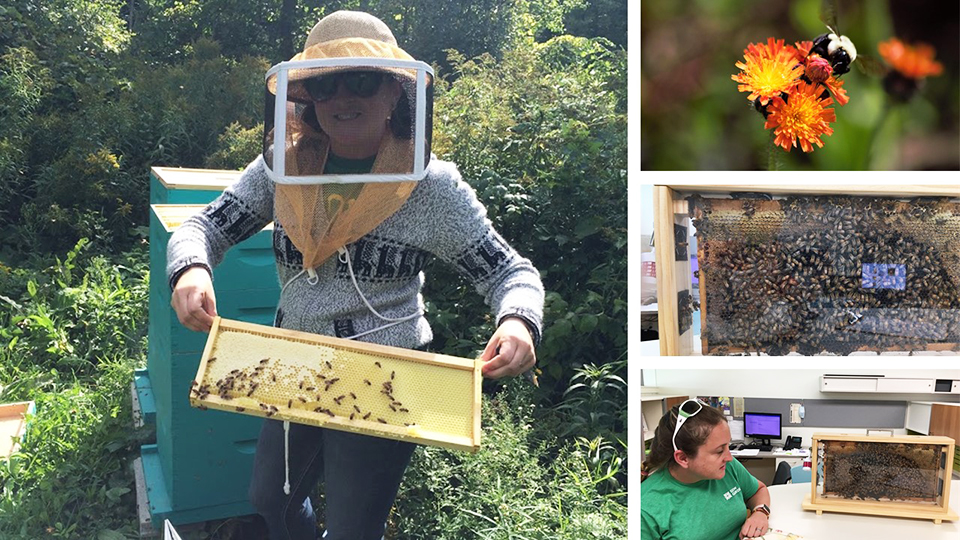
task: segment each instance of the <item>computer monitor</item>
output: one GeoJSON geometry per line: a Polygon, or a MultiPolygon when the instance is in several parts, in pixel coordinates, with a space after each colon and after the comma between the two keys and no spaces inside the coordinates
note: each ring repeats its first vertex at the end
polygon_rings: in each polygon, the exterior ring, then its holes
{"type": "Polygon", "coordinates": [[[770,439],[779,439],[782,437],[781,430],[781,414],[777,413],[762,413],[744,412],[744,432],[747,437],[760,438],[765,440],[764,444],[770,445],[770,439]]]}

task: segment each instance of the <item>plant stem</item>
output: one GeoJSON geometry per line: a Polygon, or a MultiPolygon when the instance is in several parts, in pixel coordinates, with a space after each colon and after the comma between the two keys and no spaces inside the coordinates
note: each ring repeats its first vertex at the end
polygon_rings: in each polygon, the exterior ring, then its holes
{"type": "Polygon", "coordinates": [[[880,116],[874,126],[869,137],[864,158],[863,169],[865,170],[869,170],[873,153],[873,148],[877,138],[892,108],[889,97],[885,96],[880,116]]]}
{"type": "Polygon", "coordinates": [[[778,158],[779,154],[779,149],[777,145],[771,141],[771,146],[769,147],[768,166],[768,171],[775,171],[779,170],[779,162],[778,158]]]}

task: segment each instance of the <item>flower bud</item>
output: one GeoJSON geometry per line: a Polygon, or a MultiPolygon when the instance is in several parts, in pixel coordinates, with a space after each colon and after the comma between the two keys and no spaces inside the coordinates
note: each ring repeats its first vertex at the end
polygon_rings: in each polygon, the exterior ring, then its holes
{"type": "Polygon", "coordinates": [[[832,73],[832,68],[828,60],[812,52],[806,59],[805,76],[813,83],[821,83],[827,80],[832,73]]]}

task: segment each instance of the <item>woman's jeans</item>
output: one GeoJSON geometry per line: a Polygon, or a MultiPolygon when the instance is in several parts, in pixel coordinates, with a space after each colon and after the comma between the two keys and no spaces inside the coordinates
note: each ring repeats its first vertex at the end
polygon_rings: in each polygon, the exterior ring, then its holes
{"type": "Polygon", "coordinates": [[[403,475],[416,444],[293,423],[289,426],[289,470],[290,496],[284,493],[285,472],[283,421],[266,419],[263,424],[257,446],[253,473],[249,493],[252,504],[265,519],[271,540],[315,540],[317,536],[315,515],[308,496],[321,478],[325,481],[326,525],[324,540],[380,540],[403,475]]]}

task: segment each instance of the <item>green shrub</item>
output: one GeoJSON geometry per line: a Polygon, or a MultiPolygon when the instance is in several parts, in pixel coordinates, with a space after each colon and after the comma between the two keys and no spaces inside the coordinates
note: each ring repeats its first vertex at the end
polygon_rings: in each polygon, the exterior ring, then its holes
{"type": "Polygon", "coordinates": [[[392,530],[398,530],[401,538],[462,540],[519,538],[552,540],[619,539],[626,537],[626,510],[624,493],[619,492],[603,495],[599,490],[608,478],[596,472],[592,455],[578,442],[559,440],[535,418],[531,387],[516,379],[494,396],[484,398],[482,447],[475,455],[429,447],[418,449],[408,470],[396,504],[392,530]]]}
{"type": "Polygon", "coordinates": [[[243,169],[263,151],[263,125],[260,124],[248,129],[236,122],[228,126],[218,138],[216,150],[205,159],[205,167],[216,169],[243,169]]]}
{"type": "Polygon", "coordinates": [[[8,360],[0,366],[0,371],[13,380],[18,372],[28,373],[34,370],[51,370],[67,382],[77,379],[92,380],[99,376],[101,364],[135,356],[142,351],[146,328],[148,277],[143,252],[130,254],[124,264],[113,263],[101,255],[83,257],[81,253],[89,242],[83,238],[62,262],[58,257],[51,266],[26,282],[25,288],[15,299],[6,294],[12,309],[0,311],[0,334],[8,360]]]}
{"type": "Polygon", "coordinates": [[[129,462],[139,451],[143,435],[130,429],[130,384],[134,368],[145,361],[147,277],[144,251],[136,251],[112,261],[101,255],[84,254],[85,239],[61,259],[33,271],[0,269],[0,402],[34,400],[37,408],[21,449],[0,465],[0,538],[32,540],[39,538],[117,538],[116,534],[136,532],[135,499],[129,462]]]}
{"type": "MultiPolygon", "coordinates": [[[[545,326],[538,357],[546,397],[557,401],[578,367],[588,363],[599,365],[626,357],[626,175],[625,52],[612,48],[608,41],[561,36],[542,44],[532,44],[507,51],[500,63],[487,55],[468,61],[453,51],[450,57],[459,77],[451,84],[438,84],[433,150],[441,157],[454,161],[486,207],[495,226],[512,245],[540,269],[546,291],[545,326]]],[[[437,346],[452,354],[470,356],[492,331],[486,308],[467,285],[447,267],[431,267],[426,293],[437,346]]]]}
{"type": "Polygon", "coordinates": [[[556,409],[563,414],[565,424],[558,435],[562,437],[573,435],[591,438],[600,437],[611,439],[626,439],[627,419],[627,384],[625,379],[627,366],[627,361],[621,360],[598,366],[588,364],[576,369],[576,373],[571,379],[571,384],[564,393],[562,402],[556,409]]]}
{"type": "MultiPolygon", "coordinates": [[[[103,84],[84,86],[74,92],[83,106],[55,107],[59,92],[69,87],[60,80],[32,115],[29,127],[19,139],[7,138],[7,146],[0,131],[0,168],[6,161],[16,165],[15,188],[0,188],[0,217],[6,217],[4,245],[9,252],[65,252],[82,237],[103,239],[105,248],[118,254],[142,239],[140,228],[146,221],[149,192],[148,173],[149,166],[203,167],[210,154],[229,152],[232,145],[248,142],[229,138],[233,132],[242,137],[247,126],[256,131],[262,121],[263,75],[267,68],[265,60],[249,57],[234,60],[221,56],[218,43],[204,37],[187,48],[187,57],[175,65],[157,65],[126,56],[117,59],[118,69],[125,77],[104,75],[103,84]]],[[[236,160],[250,145],[246,145],[221,158],[236,160]]],[[[255,157],[258,150],[248,156],[248,161],[255,157]]]]}

